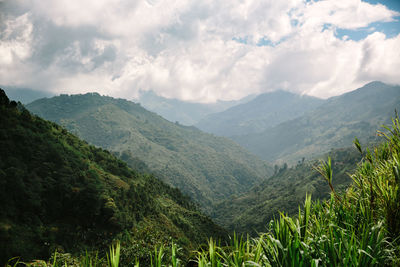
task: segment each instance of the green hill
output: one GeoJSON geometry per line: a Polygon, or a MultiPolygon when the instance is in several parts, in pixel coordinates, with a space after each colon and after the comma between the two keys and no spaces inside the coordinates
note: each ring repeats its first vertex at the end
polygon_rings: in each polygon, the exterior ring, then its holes
{"type": "MultiPolygon", "coordinates": [[[[269,221],[279,217],[279,212],[283,212],[290,215],[294,215],[298,212],[298,208],[304,201],[306,194],[311,194],[314,199],[324,199],[329,198],[330,189],[327,183],[313,167],[317,165],[319,161],[315,160],[307,162],[298,162],[298,164],[290,168],[285,165],[275,169],[275,174],[271,177],[244,194],[221,203],[217,206],[213,215],[215,221],[232,231],[254,234],[266,231],[269,221]]],[[[333,160],[332,164],[334,173],[333,185],[336,190],[342,190],[350,184],[351,180],[348,174],[353,171],[357,163],[361,160],[361,156],[355,148],[347,148],[330,151],[329,155],[333,160]]],[[[326,155],[320,158],[326,158],[326,155]]]]}
{"type": "Polygon", "coordinates": [[[296,162],[303,157],[310,159],[328,151],[332,148],[337,148],[350,146],[356,135],[362,142],[368,142],[374,138],[376,130],[383,124],[390,122],[390,119],[394,114],[395,109],[399,110],[400,106],[400,86],[393,86],[377,82],[372,82],[356,90],[337,97],[330,98],[322,105],[298,118],[284,122],[261,133],[232,137],[232,139],[262,158],[271,161],[289,162],[291,163],[296,162]]]}
{"type": "Polygon", "coordinates": [[[195,125],[200,129],[217,135],[230,137],[231,136],[258,133],[285,121],[298,117],[322,104],[324,100],[308,96],[303,96],[284,91],[274,91],[276,92],[266,93],[258,96],[254,99],[246,103],[240,104],[221,112],[209,115],[195,125]]]}
{"type": "Polygon", "coordinates": [[[118,153],[120,157],[133,166],[142,161],[147,165],[149,169],[164,181],[180,189],[201,204],[204,209],[210,209],[213,204],[227,198],[232,195],[244,192],[263,179],[271,174],[271,167],[243,149],[230,140],[204,133],[195,128],[172,123],[132,102],[99,95],[95,93],[91,93],[83,95],[63,95],[47,99],[38,100],[26,106],[33,113],[60,124],[90,143],[118,153]]]}
{"type": "Polygon", "coordinates": [[[14,101],[10,102],[3,90],[0,90],[0,249],[0,266],[13,256],[20,256],[25,260],[36,258],[47,258],[53,250],[77,253],[82,253],[86,250],[103,249],[109,245],[114,238],[123,240],[125,258],[131,262],[136,258],[147,257],[155,245],[168,243],[174,240],[185,249],[181,252],[187,254],[210,236],[222,237],[225,233],[207,217],[201,214],[192,202],[177,189],[172,188],[150,175],[143,175],[127,167],[126,163],[118,159],[107,151],[87,144],[58,125],[35,116],[14,101]]]}

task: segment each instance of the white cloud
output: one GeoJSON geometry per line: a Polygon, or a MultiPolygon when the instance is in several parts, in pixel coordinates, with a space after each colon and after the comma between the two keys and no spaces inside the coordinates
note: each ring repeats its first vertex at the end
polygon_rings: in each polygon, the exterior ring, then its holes
{"type": "Polygon", "coordinates": [[[300,0],[283,1],[225,0],[183,1],[150,0],[132,1],[126,0],[58,1],[50,0],[10,1],[0,2],[0,63],[0,84],[21,86],[70,93],[94,91],[114,96],[132,98],[136,96],[139,90],[154,90],[163,96],[195,101],[213,101],[217,99],[236,99],[253,93],[282,89],[324,97],[335,95],[358,87],[369,81],[376,80],[393,83],[400,83],[400,77],[397,72],[400,66],[400,35],[390,38],[370,27],[370,23],[393,21],[399,14],[381,5],[373,5],[357,0],[315,1],[307,2],[300,0]],[[354,30],[369,27],[368,37],[358,41],[351,40],[351,36],[336,37],[337,28],[354,30]],[[261,42],[273,46],[256,46],[261,42]]]}
{"type": "Polygon", "coordinates": [[[14,59],[15,60],[23,60],[30,56],[31,52],[32,30],[32,25],[29,21],[29,15],[28,13],[14,18],[11,18],[5,21],[1,34],[0,51],[0,67],[1,65],[5,66],[12,63],[14,59]]]}
{"type": "Polygon", "coordinates": [[[370,23],[378,21],[385,22],[389,22],[394,20],[393,16],[399,16],[400,14],[394,11],[389,10],[384,6],[380,4],[374,5],[358,0],[335,1],[323,1],[311,2],[307,4],[300,10],[300,14],[298,14],[298,18],[304,28],[319,28],[325,24],[331,24],[337,27],[347,29],[355,29],[363,27],[367,27],[370,23]]]}

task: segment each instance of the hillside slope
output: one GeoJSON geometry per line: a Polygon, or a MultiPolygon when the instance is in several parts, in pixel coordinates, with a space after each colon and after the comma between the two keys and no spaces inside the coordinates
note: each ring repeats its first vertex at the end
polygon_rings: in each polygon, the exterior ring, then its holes
{"type": "MultiPolygon", "coordinates": [[[[223,202],[218,205],[215,210],[214,219],[220,224],[232,231],[254,234],[267,231],[268,222],[275,218],[279,218],[279,212],[283,212],[291,216],[297,214],[299,205],[303,204],[305,198],[307,193],[315,199],[325,199],[330,197],[330,190],[327,183],[313,167],[319,164],[317,160],[305,162],[300,162],[295,166],[288,168],[284,166],[276,170],[273,176],[253,188],[248,192],[239,196],[223,202]]],[[[361,160],[361,156],[355,148],[351,148],[333,150],[328,155],[333,159],[332,163],[334,174],[333,185],[337,191],[343,190],[350,184],[351,180],[348,174],[354,170],[357,164],[361,160]]],[[[328,154],[320,157],[326,159],[328,154]]]]}
{"type": "Polygon", "coordinates": [[[169,184],[179,188],[201,204],[203,208],[208,209],[215,203],[225,199],[232,195],[244,192],[263,179],[271,175],[271,167],[246,151],[230,140],[204,133],[195,128],[172,123],[153,113],[146,110],[139,105],[125,100],[102,96],[95,93],[90,93],[83,95],[64,95],[47,99],[38,100],[28,105],[27,108],[38,115],[61,124],[71,131],[90,143],[118,153],[123,159],[134,166],[138,159],[144,162],[152,172],[169,184]]]}
{"type": "Polygon", "coordinates": [[[261,133],[232,137],[232,139],[262,158],[271,161],[277,160],[291,162],[296,162],[303,157],[312,158],[328,151],[332,148],[337,148],[350,146],[355,136],[365,143],[375,136],[376,131],[381,125],[389,122],[395,111],[400,109],[400,86],[393,86],[377,82],[372,82],[356,90],[337,97],[330,98],[324,104],[300,117],[289,121],[284,122],[261,133]]]}
{"type": "Polygon", "coordinates": [[[72,252],[82,252],[93,249],[105,249],[113,239],[124,237],[127,256],[142,257],[152,251],[154,246],[160,243],[171,242],[170,237],[183,247],[186,253],[211,236],[221,237],[225,232],[196,209],[194,204],[177,189],[172,188],[152,176],[140,174],[128,168],[124,162],[114,157],[107,151],[89,145],[56,124],[32,115],[25,109],[14,102],[10,102],[4,92],[0,90],[0,266],[13,256],[21,256],[24,261],[34,258],[47,258],[54,250],[72,252]]]}
{"type": "Polygon", "coordinates": [[[298,117],[322,104],[325,101],[314,97],[297,95],[286,91],[274,91],[276,92],[266,93],[258,96],[254,99],[246,103],[234,106],[222,112],[209,115],[195,125],[201,130],[222,136],[229,136],[242,135],[261,132],[267,128],[272,127],[282,122],[298,117]]]}

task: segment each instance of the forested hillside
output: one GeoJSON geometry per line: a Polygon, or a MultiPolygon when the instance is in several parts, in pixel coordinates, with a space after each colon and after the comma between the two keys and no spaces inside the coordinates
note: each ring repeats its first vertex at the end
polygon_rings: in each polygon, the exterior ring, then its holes
{"type": "Polygon", "coordinates": [[[137,258],[145,260],[156,245],[176,242],[183,248],[182,255],[189,256],[191,250],[211,236],[223,237],[225,232],[205,216],[200,213],[192,202],[177,189],[172,188],[150,175],[143,175],[127,167],[126,163],[118,159],[107,151],[87,144],[57,124],[39,118],[14,101],[10,102],[3,90],[0,90],[0,249],[0,264],[2,265],[13,256],[20,256],[24,261],[36,258],[47,259],[54,250],[84,254],[85,250],[104,249],[117,237],[124,243],[124,260],[132,262],[137,258]]]}
{"type": "MultiPolygon", "coordinates": [[[[318,159],[310,161],[299,161],[296,165],[289,167],[285,164],[279,167],[276,164],[275,173],[271,178],[267,179],[247,192],[241,195],[225,201],[218,205],[215,210],[214,219],[220,224],[230,230],[239,233],[246,233],[255,234],[267,231],[267,222],[279,217],[279,211],[291,216],[297,214],[299,205],[302,205],[307,194],[312,195],[313,199],[323,200],[329,198],[330,190],[328,184],[314,168],[319,164],[318,159]]],[[[336,191],[343,191],[351,184],[351,179],[349,175],[355,168],[357,164],[361,159],[360,153],[353,147],[333,150],[329,154],[319,157],[325,160],[328,156],[332,158],[332,167],[334,175],[333,184],[336,191]]]]}
{"type": "Polygon", "coordinates": [[[71,131],[90,143],[118,153],[122,159],[136,167],[137,162],[143,161],[153,173],[169,184],[177,187],[200,203],[204,209],[210,209],[211,205],[232,195],[244,192],[271,174],[272,167],[246,151],[230,140],[204,133],[195,128],[172,123],[132,102],[99,95],[95,93],[90,93],[83,95],[64,95],[47,99],[38,100],[28,105],[27,108],[38,115],[61,124],[71,131]]]}
{"type": "Polygon", "coordinates": [[[394,115],[395,109],[400,110],[400,86],[395,86],[389,85],[379,82],[372,82],[354,91],[335,97],[329,99],[316,109],[298,118],[284,122],[261,133],[233,137],[231,138],[265,160],[295,163],[303,157],[310,159],[328,151],[332,148],[337,148],[350,146],[356,135],[362,142],[368,142],[373,140],[377,129],[384,123],[390,123],[390,118],[394,115]]]}
{"type": "Polygon", "coordinates": [[[258,96],[254,99],[246,103],[240,104],[221,112],[209,115],[195,125],[200,129],[217,135],[231,137],[231,136],[258,133],[285,121],[298,117],[322,104],[324,100],[305,95],[303,96],[284,91],[274,91],[276,92],[266,93],[258,96]]]}

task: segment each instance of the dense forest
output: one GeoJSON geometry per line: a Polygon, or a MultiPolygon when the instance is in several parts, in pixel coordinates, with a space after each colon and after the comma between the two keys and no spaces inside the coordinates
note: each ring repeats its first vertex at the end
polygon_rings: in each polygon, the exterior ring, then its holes
{"type": "Polygon", "coordinates": [[[126,163],[118,159],[108,151],[89,145],[58,125],[33,115],[21,105],[9,100],[2,89],[0,95],[0,200],[0,264],[4,264],[12,256],[20,256],[22,260],[47,259],[54,250],[75,253],[104,249],[115,239],[121,240],[124,246],[122,262],[132,261],[136,258],[146,262],[149,254],[156,245],[175,242],[184,249],[180,252],[187,258],[192,250],[211,236],[224,238],[225,232],[197,209],[195,204],[178,190],[169,186],[150,175],[141,174],[127,167],[126,163]]]}

